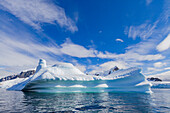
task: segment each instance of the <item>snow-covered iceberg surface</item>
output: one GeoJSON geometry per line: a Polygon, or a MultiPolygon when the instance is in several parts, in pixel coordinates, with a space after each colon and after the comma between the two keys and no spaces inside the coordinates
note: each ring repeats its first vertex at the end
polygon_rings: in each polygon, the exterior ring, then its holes
{"type": "Polygon", "coordinates": [[[141,69],[137,68],[132,68],[119,70],[110,74],[106,76],[87,75],[83,73],[71,64],[69,63],[59,63],[52,66],[46,66],[46,61],[41,59],[38,66],[37,65],[36,73],[32,76],[25,80],[8,88],[8,90],[21,90],[25,91],[46,92],[96,92],[114,92],[118,91],[123,92],[147,92],[147,93],[151,92],[150,87],[150,83],[146,80],[145,76],[140,73],[141,69]]]}

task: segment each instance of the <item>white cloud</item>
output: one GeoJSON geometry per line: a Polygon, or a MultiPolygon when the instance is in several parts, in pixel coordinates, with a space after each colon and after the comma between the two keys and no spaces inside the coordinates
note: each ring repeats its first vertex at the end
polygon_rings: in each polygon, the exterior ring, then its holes
{"type": "Polygon", "coordinates": [[[147,67],[147,72],[146,70],[145,74],[150,76],[151,75],[157,74],[164,71],[164,72],[170,70],[170,67],[147,67]]]}
{"type": "Polygon", "coordinates": [[[77,25],[76,27],[75,22],[68,17],[66,15],[64,9],[56,5],[55,5],[48,1],[38,0],[11,0],[3,1],[5,0],[0,0],[0,5],[2,5],[4,7],[3,10],[7,10],[8,11],[17,17],[24,22],[32,26],[36,29],[41,29],[41,23],[48,23],[53,24],[57,23],[58,24],[62,27],[67,28],[65,29],[72,31],[70,32],[74,32],[78,30],[77,25]]]}
{"type": "Polygon", "coordinates": [[[66,54],[70,56],[82,58],[89,57],[95,57],[95,50],[91,49],[87,49],[84,47],[80,45],[72,43],[68,38],[66,41],[66,42],[61,45],[61,49],[60,49],[62,53],[66,54]]]}
{"type": "Polygon", "coordinates": [[[124,56],[124,59],[129,60],[142,61],[150,61],[164,59],[165,57],[160,54],[156,54],[152,55],[153,54],[149,55],[151,54],[144,55],[140,55],[142,54],[128,52],[128,54],[127,52],[124,56]]]}
{"type": "Polygon", "coordinates": [[[150,61],[164,59],[165,57],[160,54],[156,54],[152,55],[153,54],[149,55],[151,54],[144,55],[138,54],[140,53],[131,52],[127,52],[124,54],[118,54],[106,52],[105,53],[99,52],[97,55],[97,57],[102,58],[106,58],[110,59],[108,58],[113,59],[121,59],[126,61],[127,60],[142,61],[150,61]]]}
{"type": "Polygon", "coordinates": [[[168,35],[162,42],[157,45],[156,49],[161,52],[162,51],[164,51],[170,48],[170,34],[168,34],[168,35]]]}
{"type": "Polygon", "coordinates": [[[153,64],[155,66],[153,67],[159,68],[167,65],[166,64],[166,63],[161,62],[157,62],[153,64]]]}
{"type": "Polygon", "coordinates": [[[155,37],[157,38],[153,38],[143,41],[142,41],[134,45],[131,45],[126,48],[129,52],[131,52],[141,54],[146,55],[150,53],[150,51],[154,50],[157,44],[156,43],[158,42],[158,38],[161,38],[159,37],[155,37]]]}
{"type": "Polygon", "coordinates": [[[116,39],[116,41],[123,42],[125,42],[121,39],[116,39]]]}
{"type": "Polygon", "coordinates": [[[163,68],[159,68],[155,67],[157,68],[153,67],[148,67],[147,70],[150,71],[146,74],[151,74],[156,73],[161,71],[170,70],[170,67],[163,68]]]}
{"type": "Polygon", "coordinates": [[[166,70],[170,70],[170,67],[165,67],[167,68],[163,68],[166,70]]]}
{"type": "Polygon", "coordinates": [[[148,67],[147,70],[150,71],[159,71],[161,70],[156,68],[150,67],[148,67]]]}

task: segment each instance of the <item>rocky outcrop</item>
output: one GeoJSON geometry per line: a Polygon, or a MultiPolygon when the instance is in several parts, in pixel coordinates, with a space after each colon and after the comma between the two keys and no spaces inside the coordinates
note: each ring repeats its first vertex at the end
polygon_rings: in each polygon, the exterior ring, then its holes
{"type": "Polygon", "coordinates": [[[114,67],[109,70],[102,72],[95,73],[96,76],[106,76],[112,74],[114,72],[119,70],[120,69],[116,66],[114,67]]]}
{"type": "Polygon", "coordinates": [[[31,70],[26,72],[21,72],[18,76],[18,78],[24,78],[29,77],[29,76],[34,74],[35,72],[35,70],[31,70]]]}
{"type": "Polygon", "coordinates": [[[19,78],[24,78],[29,77],[29,76],[34,74],[35,72],[35,70],[28,70],[30,71],[22,72],[19,74],[15,75],[11,75],[0,79],[0,82],[14,79],[19,78]]]}
{"type": "Polygon", "coordinates": [[[147,78],[148,81],[163,81],[161,79],[152,77],[151,78],[147,78]]]}
{"type": "Polygon", "coordinates": [[[114,68],[110,69],[109,73],[107,74],[111,74],[111,73],[116,71],[120,69],[116,66],[114,68]]]}

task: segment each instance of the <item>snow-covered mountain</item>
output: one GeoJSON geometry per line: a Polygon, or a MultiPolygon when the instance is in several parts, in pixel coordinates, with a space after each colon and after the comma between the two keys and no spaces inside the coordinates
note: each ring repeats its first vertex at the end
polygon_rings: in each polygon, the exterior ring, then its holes
{"type": "Polygon", "coordinates": [[[159,74],[147,76],[147,78],[152,79],[150,78],[159,79],[162,81],[151,81],[152,87],[153,88],[170,88],[170,71],[167,71],[159,74]]]}
{"type": "Polygon", "coordinates": [[[146,79],[144,75],[140,73],[142,69],[136,68],[123,69],[116,71],[110,72],[107,76],[103,76],[87,75],[82,72],[70,63],[58,63],[52,66],[48,66],[46,65],[46,61],[42,59],[40,59],[39,63],[36,69],[36,73],[28,78],[16,83],[12,85],[14,86],[8,87],[8,90],[22,90],[26,91],[45,92],[111,92],[115,91],[128,92],[150,92],[150,84],[146,79]]]}
{"type": "Polygon", "coordinates": [[[21,73],[8,76],[6,76],[2,78],[0,78],[0,82],[4,81],[11,80],[19,78],[26,78],[34,74],[35,72],[35,70],[31,69],[33,70],[26,70],[21,72],[21,73]]]}
{"type": "Polygon", "coordinates": [[[159,74],[153,75],[148,76],[148,78],[151,78],[152,77],[161,79],[163,81],[170,81],[170,71],[167,71],[159,74]]]}

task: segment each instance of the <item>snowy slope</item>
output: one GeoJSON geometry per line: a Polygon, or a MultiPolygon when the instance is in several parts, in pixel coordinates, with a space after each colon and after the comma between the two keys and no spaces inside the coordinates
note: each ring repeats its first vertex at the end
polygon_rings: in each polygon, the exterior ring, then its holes
{"type": "Polygon", "coordinates": [[[147,80],[146,82],[145,76],[140,73],[141,69],[137,68],[132,68],[121,70],[114,72],[107,76],[103,76],[87,75],[83,73],[71,64],[69,63],[59,63],[52,66],[46,66],[46,61],[41,59],[38,66],[37,65],[36,73],[32,76],[28,78],[28,79],[16,84],[9,88],[7,89],[10,90],[24,90],[28,91],[45,92],[107,92],[120,91],[125,92],[129,91],[146,92],[150,92],[150,85],[147,80]]]}

